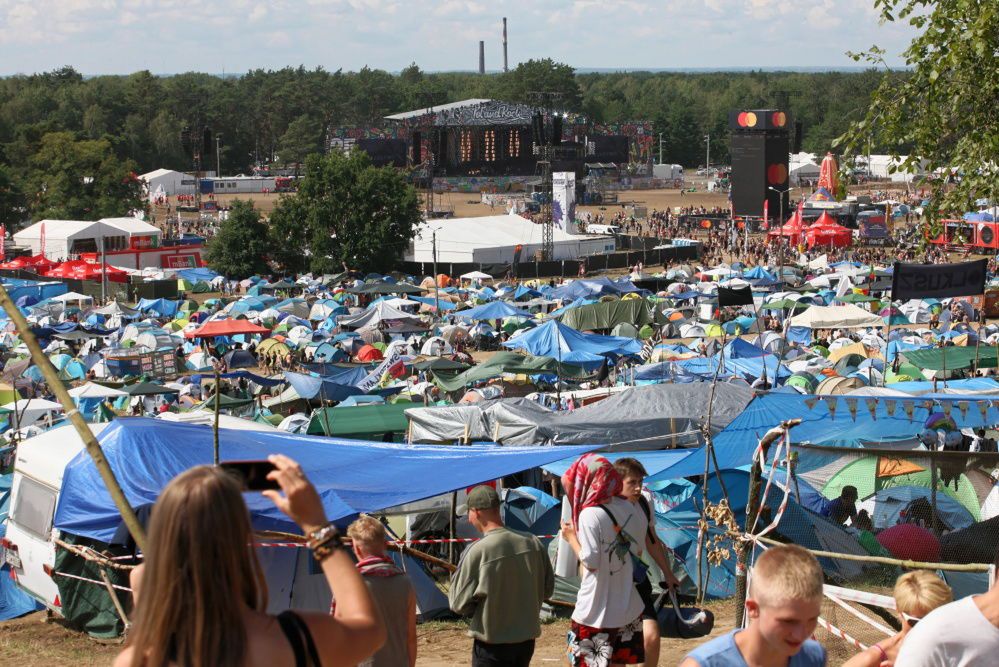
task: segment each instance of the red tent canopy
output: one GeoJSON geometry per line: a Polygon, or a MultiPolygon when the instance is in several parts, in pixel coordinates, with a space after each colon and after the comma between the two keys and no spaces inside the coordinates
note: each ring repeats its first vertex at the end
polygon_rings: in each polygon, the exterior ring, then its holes
{"type": "Polygon", "coordinates": [[[790,217],[786,223],[777,229],[769,231],[767,235],[769,239],[774,239],[782,237],[788,237],[791,244],[798,244],[806,229],[802,221],[800,210],[798,210],[790,217]]]}
{"type": "Polygon", "coordinates": [[[826,212],[823,212],[816,222],[807,229],[806,236],[806,242],[810,248],[816,246],[845,247],[851,244],[853,235],[851,230],[837,223],[835,219],[826,212]]]}
{"type": "Polygon", "coordinates": [[[185,333],[185,336],[189,338],[197,338],[223,336],[229,336],[241,334],[269,334],[270,330],[266,328],[252,323],[246,320],[227,319],[208,322],[196,330],[185,333]]]}
{"type": "Polygon", "coordinates": [[[121,269],[105,264],[102,272],[102,265],[89,263],[81,260],[69,260],[45,271],[38,271],[42,275],[48,277],[98,281],[104,276],[110,281],[124,283],[128,281],[128,273],[121,269]]]}
{"type": "Polygon", "coordinates": [[[38,272],[42,272],[57,266],[57,263],[50,260],[43,255],[36,255],[34,256],[22,256],[8,262],[0,264],[0,268],[5,269],[32,269],[38,272]]]}

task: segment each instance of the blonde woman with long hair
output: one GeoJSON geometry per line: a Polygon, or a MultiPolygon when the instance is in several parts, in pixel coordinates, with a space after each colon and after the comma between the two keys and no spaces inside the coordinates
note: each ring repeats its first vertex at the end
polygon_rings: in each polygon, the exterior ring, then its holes
{"type": "Polygon", "coordinates": [[[385,640],[385,631],[369,593],[346,550],[340,547],[337,529],[326,520],[320,497],[297,463],[282,455],[269,457],[276,469],[268,475],[282,490],[262,492],[303,530],[337,600],[336,614],[285,612],[275,617],[266,613],[267,591],[263,574],[253,549],[251,523],[239,480],[219,467],[199,466],[180,474],[165,487],[155,505],[149,527],[149,545],[140,577],[133,577],[136,600],[135,624],[123,652],[116,659],[113,667],[320,667],[353,666],[375,653],[385,640]]]}

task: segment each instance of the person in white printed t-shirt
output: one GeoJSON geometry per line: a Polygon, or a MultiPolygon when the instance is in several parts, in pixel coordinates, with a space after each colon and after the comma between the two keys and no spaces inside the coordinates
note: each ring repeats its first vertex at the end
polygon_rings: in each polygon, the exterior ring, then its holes
{"type": "MultiPolygon", "coordinates": [[[[982,595],[969,596],[938,608],[921,619],[909,632],[898,654],[894,667],[974,667],[999,664],[999,583],[994,582],[990,590],[982,595]]],[[[995,560],[999,566],[999,551],[995,560]]]]}

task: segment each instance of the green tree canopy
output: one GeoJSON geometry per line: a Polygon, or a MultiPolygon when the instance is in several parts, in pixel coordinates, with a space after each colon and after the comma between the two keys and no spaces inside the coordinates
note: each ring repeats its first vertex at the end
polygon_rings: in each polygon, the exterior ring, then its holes
{"type": "Polygon", "coordinates": [[[52,132],[42,136],[37,149],[29,160],[24,189],[31,218],[37,220],[47,218],[85,220],[95,220],[106,217],[121,217],[143,208],[142,186],[135,174],[136,166],[131,160],[119,160],[107,139],[91,140],[77,140],[71,132],[52,132]]]}
{"type": "Polygon", "coordinates": [[[281,162],[287,164],[304,162],[307,156],[322,151],[322,124],[314,118],[308,115],[301,115],[289,124],[287,131],[280,138],[277,150],[281,162]]]}
{"type": "Polygon", "coordinates": [[[243,279],[253,275],[268,273],[269,269],[267,262],[271,246],[268,227],[261,219],[260,213],[251,202],[236,200],[232,205],[227,218],[221,225],[218,233],[211,239],[206,249],[206,257],[209,267],[227,277],[243,279]]]}
{"type": "Polygon", "coordinates": [[[327,155],[311,155],[306,159],[304,175],[295,194],[281,197],[271,217],[271,227],[276,260],[288,271],[299,271],[307,268],[316,273],[337,272],[346,264],[352,269],[385,271],[398,260],[409,243],[421,218],[419,200],[415,190],[397,170],[373,167],[366,153],[355,151],[348,154],[334,151],[327,155]]]}
{"type": "Polygon", "coordinates": [[[532,95],[537,92],[554,92],[561,95],[557,107],[570,110],[580,109],[582,96],[580,87],[575,77],[575,70],[570,66],[547,58],[539,60],[530,60],[521,63],[512,71],[501,75],[500,87],[501,97],[513,101],[529,104],[536,101],[532,95]]]}
{"type": "MultiPolygon", "coordinates": [[[[955,0],[947,3],[933,0],[873,0],[884,21],[906,21],[919,32],[902,56],[912,74],[900,75],[890,73],[881,80],[862,119],[854,123],[839,140],[849,153],[864,154],[871,143],[886,147],[896,159],[905,156],[898,168],[911,171],[923,170],[937,176],[930,181],[933,195],[926,211],[934,235],[939,231],[937,220],[971,209],[977,198],[999,199],[999,124],[996,113],[996,101],[999,97],[999,4],[992,0],[955,0]]],[[[874,46],[869,52],[854,55],[856,59],[884,65],[884,51],[874,46]]]]}

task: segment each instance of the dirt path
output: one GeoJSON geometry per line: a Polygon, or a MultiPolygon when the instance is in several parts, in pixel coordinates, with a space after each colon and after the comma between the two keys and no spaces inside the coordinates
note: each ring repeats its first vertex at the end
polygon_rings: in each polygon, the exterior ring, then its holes
{"type": "MultiPolygon", "coordinates": [[[[0,623],[0,652],[5,664],[30,666],[41,665],[48,667],[84,667],[109,665],[120,650],[120,645],[115,643],[100,643],[66,627],[60,622],[46,622],[44,613],[40,612],[17,620],[0,623]]],[[[434,622],[418,626],[418,667],[451,667],[470,664],[471,639],[467,637],[464,624],[459,622],[434,622]]],[[[538,641],[532,665],[565,665],[564,654],[568,621],[560,619],[543,625],[543,635],[538,641]]],[[[665,640],[659,665],[668,666],[676,665],[688,651],[703,641],[665,640]]],[[[725,601],[711,605],[717,619],[712,637],[724,633],[733,627],[734,615],[731,602],[725,601]]]]}

